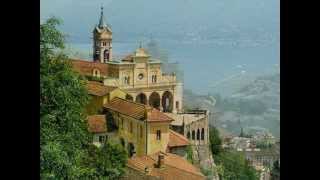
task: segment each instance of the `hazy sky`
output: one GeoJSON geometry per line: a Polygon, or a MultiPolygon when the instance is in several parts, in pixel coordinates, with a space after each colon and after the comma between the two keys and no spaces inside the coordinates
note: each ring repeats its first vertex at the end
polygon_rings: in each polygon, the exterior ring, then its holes
{"type": "Polygon", "coordinates": [[[158,40],[162,48],[168,50],[171,61],[179,62],[185,72],[185,87],[204,93],[211,90],[208,86],[240,72],[239,65],[246,64],[245,69],[248,73],[253,72],[262,72],[267,68],[271,68],[279,62],[280,15],[279,0],[41,0],[41,21],[51,16],[55,16],[64,20],[60,30],[69,35],[68,41],[74,45],[82,43],[86,49],[91,50],[91,39],[93,27],[98,23],[100,12],[100,6],[104,5],[104,11],[107,22],[112,25],[114,48],[114,54],[123,51],[126,44],[130,46],[129,51],[133,51],[138,45],[138,41],[149,39],[151,35],[158,40]]]}
{"type": "Polygon", "coordinates": [[[62,30],[71,35],[73,39],[84,41],[88,41],[93,27],[98,21],[101,5],[105,6],[105,15],[108,23],[112,25],[115,37],[119,36],[117,40],[122,40],[122,38],[129,38],[126,36],[148,36],[152,33],[155,36],[160,36],[164,37],[176,34],[185,34],[193,32],[204,32],[202,33],[210,32],[214,35],[219,36],[239,38],[239,37],[251,35],[255,38],[266,35],[272,37],[279,36],[279,0],[177,0],[41,0],[41,18],[44,19],[52,15],[56,16],[64,20],[64,24],[62,30]]]}

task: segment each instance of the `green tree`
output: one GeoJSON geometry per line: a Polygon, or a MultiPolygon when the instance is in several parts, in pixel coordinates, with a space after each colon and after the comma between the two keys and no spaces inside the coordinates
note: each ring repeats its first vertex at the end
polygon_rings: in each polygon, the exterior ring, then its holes
{"type": "Polygon", "coordinates": [[[100,148],[97,147],[93,145],[90,145],[88,151],[89,156],[84,160],[85,165],[90,168],[94,169],[94,173],[92,173],[90,179],[119,179],[125,172],[125,165],[127,161],[127,154],[124,148],[119,144],[115,144],[108,142],[106,142],[106,144],[100,148]]]}
{"type": "Polygon", "coordinates": [[[193,155],[193,151],[191,146],[189,144],[187,147],[186,153],[187,151],[186,155],[187,153],[187,160],[191,163],[193,164],[194,162],[193,155]]]}
{"type": "Polygon", "coordinates": [[[209,133],[210,148],[213,155],[218,155],[222,150],[222,142],[219,132],[217,128],[213,126],[210,126],[209,133]]]}
{"type": "MultiPolygon", "coordinates": [[[[88,94],[85,88],[85,80],[71,69],[71,65],[68,60],[68,57],[62,53],[64,46],[64,36],[56,27],[62,22],[55,18],[50,18],[44,23],[40,25],[40,175],[41,179],[90,179],[93,175],[98,174],[97,169],[87,165],[84,160],[88,158],[89,149],[92,137],[87,130],[85,108],[88,102],[88,94]]],[[[118,171],[121,175],[122,169],[118,167],[126,164],[120,156],[109,156],[108,158],[118,162],[120,166],[114,166],[114,171],[118,171]]],[[[123,153],[116,148],[113,148],[114,154],[123,153]]],[[[102,155],[99,152],[98,156],[102,155]]]]}
{"type": "Polygon", "coordinates": [[[221,173],[221,172],[224,174],[219,174],[222,179],[231,180],[237,179],[242,180],[258,180],[259,178],[259,174],[254,168],[250,166],[248,162],[245,158],[243,154],[238,152],[234,152],[230,151],[231,152],[221,152],[219,155],[215,156],[215,162],[216,162],[218,166],[222,166],[222,170],[218,171],[221,173]]]}

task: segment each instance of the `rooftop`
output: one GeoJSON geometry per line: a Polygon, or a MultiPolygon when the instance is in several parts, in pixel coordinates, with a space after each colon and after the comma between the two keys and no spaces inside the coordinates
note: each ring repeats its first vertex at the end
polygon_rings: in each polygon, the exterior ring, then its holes
{"type": "Polygon", "coordinates": [[[175,180],[179,179],[188,180],[201,180],[205,179],[205,176],[203,176],[199,169],[194,166],[186,160],[183,158],[177,155],[169,153],[167,153],[159,152],[151,155],[147,155],[136,157],[134,157],[128,160],[127,166],[131,168],[135,169],[141,172],[145,172],[146,167],[150,168],[149,175],[153,176],[157,176],[167,180],[175,180]],[[162,154],[164,157],[164,167],[162,168],[158,168],[154,166],[157,162],[159,154],[162,154]]]}
{"type": "Polygon", "coordinates": [[[107,72],[108,66],[106,63],[95,62],[86,60],[72,59],[70,59],[71,61],[72,66],[74,70],[82,75],[92,76],[93,74],[93,70],[95,69],[99,70],[101,75],[103,76],[107,76],[107,72]]]}
{"type": "Polygon", "coordinates": [[[184,123],[183,122],[186,124],[189,124],[195,121],[197,121],[201,119],[206,117],[206,115],[204,114],[179,114],[169,113],[165,113],[166,115],[170,117],[174,120],[171,124],[172,125],[176,126],[180,126],[184,123]]]}
{"type": "Polygon", "coordinates": [[[104,115],[92,115],[87,117],[88,123],[88,131],[92,133],[102,133],[106,132],[107,128],[106,127],[106,116],[104,115]]]}
{"type": "Polygon", "coordinates": [[[187,138],[186,138],[182,135],[172,130],[170,130],[169,137],[168,147],[176,147],[185,146],[189,145],[189,142],[187,138]]]}
{"type": "Polygon", "coordinates": [[[108,103],[104,105],[104,108],[106,108],[120,113],[131,117],[136,118],[134,119],[146,120],[149,122],[164,122],[173,121],[173,119],[172,119],[163,113],[156,109],[146,105],[117,97],[113,99],[108,103]]]}
{"type": "Polygon", "coordinates": [[[99,96],[103,96],[107,94],[117,88],[117,87],[110,86],[106,86],[102,83],[94,81],[88,81],[86,85],[86,87],[88,91],[89,94],[92,95],[99,96]]]}

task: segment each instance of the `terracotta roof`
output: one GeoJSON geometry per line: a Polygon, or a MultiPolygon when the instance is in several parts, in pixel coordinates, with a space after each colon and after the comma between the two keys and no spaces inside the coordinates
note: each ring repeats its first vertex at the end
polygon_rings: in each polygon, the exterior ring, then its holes
{"type": "Polygon", "coordinates": [[[89,61],[84,60],[80,60],[70,59],[71,61],[72,66],[75,71],[83,75],[87,75],[91,76],[93,75],[93,71],[94,69],[98,69],[100,71],[100,75],[103,76],[107,76],[108,69],[108,65],[104,63],[89,61]]]}
{"type": "Polygon", "coordinates": [[[128,100],[123,99],[118,97],[113,98],[109,103],[104,105],[105,108],[130,116],[136,119],[145,120],[149,122],[169,122],[173,121],[173,119],[169,117],[162,112],[150,106],[128,100]],[[145,113],[148,112],[147,114],[145,113]]]}
{"type": "Polygon", "coordinates": [[[189,145],[189,142],[187,138],[180,134],[172,130],[170,130],[169,137],[168,147],[174,147],[185,146],[189,145]]]}
{"type": "Polygon", "coordinates": [[[89,94],[92,95],[99,96],[103,96],[117,88],[117,87],[110,86],[106,86],[102,83],[94,81],[88,81],[86,85],[86,87],[88,91],[89,94]]]}
{"type": "Polygon", "coordinates": [[[136,119],[145,119],[145,115],[146,109],[145,105],[127,100],[121,98],[115,97],[108,103],[104,105],[104,108],[110,109],[114,111],[118,112],[122,114],[130,116],[136,119]]]}
{"type": "Polygon", "coordinates": [[[88,123],[88,131],[92,133],[102,133],[106,132],[106,116],[104,115],[92,115],[87,117],[88,123]]]}
{"type": "Polygon", "coordinates": [[[169,122],[173,121],[173,119],[166,115],[162,112],[161,112],[155,108],[153,108],[148,112],[148,116],[147,121],[150,122],[164,122],[171,121],[169,122]]]}
{"type": "Polygon", "coordinates": [[[168,153],[159,152],[152,155],[148,155],[134,157],[128,160],[127,165],[127,167],[135,169],[141,172],[144,172],[145,168],[145,167],[149,167],[150,170],[148,175],[160,177],[167,180],[175,180],[179,179],[188,180],[203,180],[206,178],[202,174],[199,169],[194,166],[182,157],[179,156],[174,154],[168,153]],[[162,168],[158,168],[154,166],[157,162],[158,157],[159,153],[163,154],[164,156],[164,167],[162,168]]]}
{"type": "Polygon", "coordinates": [[[134,55],[130,54],[126,56],[121,60],[124,61],[133,62],[133,56],[134,55]]]}

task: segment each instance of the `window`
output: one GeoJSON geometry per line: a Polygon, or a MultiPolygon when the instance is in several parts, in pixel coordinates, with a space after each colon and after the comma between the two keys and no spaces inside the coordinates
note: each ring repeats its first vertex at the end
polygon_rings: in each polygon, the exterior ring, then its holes
{"type": "Polygon", "coordinates": [[[179,101],[176,101],[176,109],[179,109],[179,101]]]}
{"type": "Polygon", "coordinates": [[[156,83],[157,79],[157,76],[156,75],[152,75],[152,83],[156,83]]]}
{"type": "Polygon", "coordinates": [[[195,140],[195,131],[193,129],[192,134],[192,140],[195,140]]]}
{"type": "Polygon", "coordinates": [[[105,141],[105,136],[99,136],[99,141],[100,143],[104,143],[105,141]]]}
{"type": "Polygon", "coordinates": [[[187,133],[187,138],[190,139],[190,132],[187,133]]]}
{"type": "Polygon", "coordinates": [[[130,130],[129,128],[130,133],[133,133],[133,124],[134,123],[130,122],[130,130]]]}
{"type": "Polygon", "coordinates": [[[200,138],[200,130],[198,128],[197,133],[197,140],[201,139],[200,138]]]}
{"type": "Polygon", "coordinates": [[[141,72],[138,76],[138,79],[141,80],[142,80],[144,76],[141,72]]]}
{"type": "Polygon", "coordinates": [[[108,44],[105,42],[103,42],[103,46],[106,46],[108,44]]]}
{"type": "Polygon", "coordinates": [[[121,119],[121,126],[122,130],[124,126],[124,121],[122,117],[121,119]]]}
{"type": "Polygon", "coordinates": [[[96,77],[100,77],[100,71],[98,69],[94,69],[93,72],[93,76],[96,77]]]}
{"type": "Polygon", "coordinates": [[[204,140],[204,128],[202,128],[201,133],[201,140],[204,140]]]}
{"type": "Polygon", "coordinates": [[[124,84],[130,84],[130,77],[126,76],[124,78],[124,84]]]}
{"type": "Polygon", "coordinates": [[[141,124],[140,127],[140,137],[143,138],[143,128],[141,124]]]}
{"type": "Polygon", "coordinates": [[[161,132],[162,131],[158,130],[156,132],[156,138],[157,140],[161,140],[161,132]]]}

